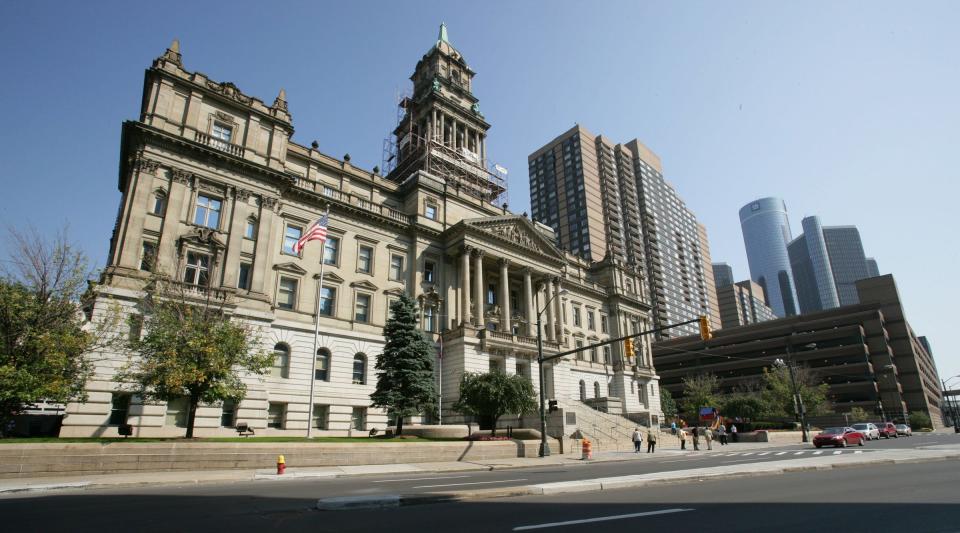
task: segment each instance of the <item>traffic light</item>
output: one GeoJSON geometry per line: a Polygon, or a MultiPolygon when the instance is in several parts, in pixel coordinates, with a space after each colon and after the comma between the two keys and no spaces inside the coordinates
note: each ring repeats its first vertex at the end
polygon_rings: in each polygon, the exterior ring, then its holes
{"type": "Polygon", "coordinates": [[[635,354],[633,342],[631,338],[624,339],[624,344],[625,356],[628,360],[633,358],[635,354]]]}
{"type": "Polygon", "coordinates": [[[712,338],[712,334],[709,322],[707,316],[700,316],[698,320],[699,322],[700,336],[703,341],[707,341],[712,338]]]}
{"type": "Polygon", "coordinates": [[[554,412],[558,410],[558,401],[556,400],[549,400],[548,403],[548,411],[550,412],[554,412]]]}

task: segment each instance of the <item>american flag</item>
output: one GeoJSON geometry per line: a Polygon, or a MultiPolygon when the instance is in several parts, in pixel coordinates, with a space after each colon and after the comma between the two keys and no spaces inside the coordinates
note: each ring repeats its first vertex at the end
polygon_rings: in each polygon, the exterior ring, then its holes
{"type": "Polygon", "coordinates": [[[308,228],[306,232],[301,237],[293,246],[293,250],[296,254],[300,254],[306,243],[313,240],[319,240],[321,243],[326,241],[327,235],[327,230],[329,210],[324,215],[308,228]]]}

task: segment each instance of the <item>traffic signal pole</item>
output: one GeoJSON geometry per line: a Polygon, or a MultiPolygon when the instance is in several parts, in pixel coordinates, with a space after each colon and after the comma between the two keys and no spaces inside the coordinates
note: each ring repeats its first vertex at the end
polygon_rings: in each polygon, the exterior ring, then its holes
{"type": "MultiPolygon", "coordinates": [[[[585,346],[562,352],[549,356],[542,357],[542,361],[547,361],[578,353],[583,351],[633,339],[639,337],[690,324],[703,322],[702,318],[695,319],[682,322],[644,331],[621,337],[607,340],[602,342],[585,346]]],[[[701,330],[701,337],[703,337],[703,333],[701,330]]]]}

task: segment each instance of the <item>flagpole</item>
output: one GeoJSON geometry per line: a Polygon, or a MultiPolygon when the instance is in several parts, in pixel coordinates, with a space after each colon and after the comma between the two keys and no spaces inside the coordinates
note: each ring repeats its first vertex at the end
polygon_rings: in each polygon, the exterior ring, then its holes
{"type": "MultiPolygon", "coordinates": [[[[315,387],[316,379],[316,367],[318,346],[319,328],[319,319],[324,271],[324,256],[326,237],[322,242],[323,246],[321,250],[320,269],[316,296],[314,320],[314,335],[313,340],[312,363],[310,378],[310,388],[308,406],[308,416],[307,439],[312,438],[312,416],[314,408],[315,387]]],[[[329,216],[329,204],[326,210],[325,218],[329,216]]],[[[329,358],[327,371],[329,372],[329,358]]]]}

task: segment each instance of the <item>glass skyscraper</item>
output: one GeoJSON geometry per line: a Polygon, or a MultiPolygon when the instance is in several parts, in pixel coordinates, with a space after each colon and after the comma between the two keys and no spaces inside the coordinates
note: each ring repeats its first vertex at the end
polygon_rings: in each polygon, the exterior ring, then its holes
{"type": "Polygon", "coordinates": [[[857,280],[875,276],[876,262],[865,257],[859,232],[855,226],[841,226],[823,227],[817,216],[803,218],[804,233],[788,244],[788,251],[795,282],[800,311],[806,313],[860,303],[856,285],[857,280]]]}
{"type": "Polygon", "coordinates": [[[764,290],[767,304],[780,318],[797,314],[797,310],[794,284],[787,247],[792,238],[784,201],[778,198],[768,197],[756,200],[747,204],[740,209],[739,214],[750,271],[751,279],[758,283],[764,290]]]}

